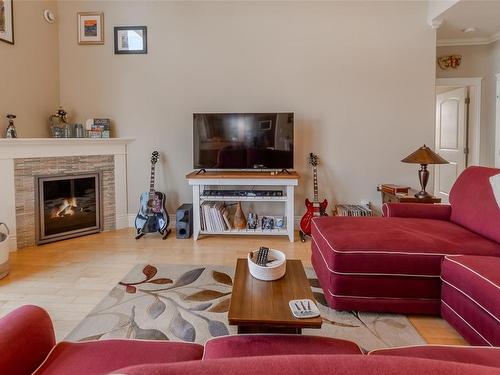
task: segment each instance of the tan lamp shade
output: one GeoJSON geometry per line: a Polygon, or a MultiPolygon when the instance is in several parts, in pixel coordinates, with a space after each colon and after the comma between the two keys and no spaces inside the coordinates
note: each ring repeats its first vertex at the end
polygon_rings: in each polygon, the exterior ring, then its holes
{"type": "Polygon", "coordinates": [[[431,164],[448,164],[449,162],[437,154],[424,144],[424,145],[400,161],[407,163],[422,164],[426,165],[431,164]]]}

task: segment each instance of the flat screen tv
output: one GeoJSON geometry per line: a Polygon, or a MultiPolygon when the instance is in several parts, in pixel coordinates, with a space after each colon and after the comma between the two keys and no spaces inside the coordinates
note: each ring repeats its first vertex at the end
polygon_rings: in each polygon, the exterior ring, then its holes
{"type": "Polygon", "coordinates": [[[293,169],[294,113],[194,113],[193,118],[193,161],[194,169],[293,169]]]}

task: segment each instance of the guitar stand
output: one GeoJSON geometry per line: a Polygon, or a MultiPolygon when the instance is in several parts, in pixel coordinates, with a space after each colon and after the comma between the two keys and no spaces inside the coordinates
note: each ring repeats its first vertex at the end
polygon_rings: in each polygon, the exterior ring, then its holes
{"type": "Polygon", "coordinates": [[[299,230],[299,234],[301,242],[305,243],[306,241],[306,237],[308,237],[308,235],[307,235],[301,230],[299,230]]]}
{"type": "MultiPolygon", "coordinates": [[[[171,232],[171,230],[172,229],[168,228],[165,230],[160,230],[158,231],[162,237],[162,240],[164,240],[168,237],[171,232]]],[[[136,240],[138,240],[147,234],[148,233],[144,231],[144,228],[137,230],[137,234],[135,237],[136,240]]]]}
{"type": "Polygon", "coordinates": [[[162,236],[162,240],[165,240],[171,232],[171,229],[167,229],[163,231],[159,231],[162,236]]]}

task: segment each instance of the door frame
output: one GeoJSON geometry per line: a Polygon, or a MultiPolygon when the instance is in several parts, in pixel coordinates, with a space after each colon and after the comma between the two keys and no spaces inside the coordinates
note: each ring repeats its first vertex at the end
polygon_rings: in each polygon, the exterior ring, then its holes
{"type": "MultiPolygon", "coordinates": [[[[468,137],[469,143],[468,145],[469,151],[467,162],[467,166],[474,165],[480,165],[480,135],[481,113],[481,101],[482,77],[473,77],[469,78],[437,78],[436,80],[435,87],[470,87],[474,90],[469,90],[469,96],[470,100],[469,109],[468,127],[469,131],[468,137]]],[[[434,123],[434,130],[436,126],[434,123]]],[[[435,112],[437,109],[435,106],[435,112]]]]}
{"type": "Polygon", "coordinates": [[[496,74],[497,81],[496,82],[496,126],[495,157],[495,166],[496,168],[500,168],[500,73],[496,74]]]}

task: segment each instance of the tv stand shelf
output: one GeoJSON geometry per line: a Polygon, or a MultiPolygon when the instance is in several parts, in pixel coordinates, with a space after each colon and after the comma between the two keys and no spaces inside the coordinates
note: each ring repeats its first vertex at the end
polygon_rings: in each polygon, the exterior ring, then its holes
{"type": "Polygon", "coordinates": [[[261,171],[257,172],[251,171],[209,171],[202,173],[192,172],[186,176],[189,184],[192,188],[193,194],[193,236],[196,241],[200,235],[287,235],[292,243],[294,240],[294,188],[298,185],[298,181],[300,177],[296,172],[279,172],[261,171]],[[280,202],[285,204],[286,228],[282,229],[263,230],[261,229],[233,229],[225,231],[212,231],[201,230],[200,205],[206,201],[222,201],[235,202],[239,201],[256,202],[280,202]],[[212,187],[224,189],[225,186],[238,186],[238,188],[246,186],[250,190],[254,190],[255,187],[269,186],[282,188],[285,192],[284,196],[271,197],[255,196],[204,196],[203,191],[212,187]]]}

